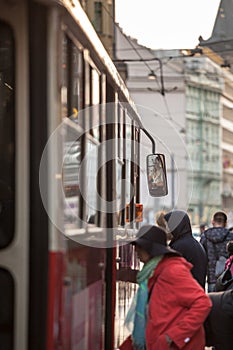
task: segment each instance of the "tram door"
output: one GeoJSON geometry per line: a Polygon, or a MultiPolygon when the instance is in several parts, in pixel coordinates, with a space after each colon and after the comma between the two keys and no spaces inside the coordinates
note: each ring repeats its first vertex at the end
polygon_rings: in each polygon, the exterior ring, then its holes
{"type": "Polygon", "coordinates": [[[1,6],[0,17],[0,345],[1,349],[27,349],[25,333],[27,328],[26,318],[27,300],[27,288],[28,244],[28,220],[27,207],[28,189],[27,152],[28,148],[27,139],[27,107],[28,103],[26,95],[24,94],[26,81],[25,77],[27,70],[27,58],[25,54],[16,48],[26,45],[26,29],[22,20],[25,10],[24,6],[12,6],[6,2],[6,6],[1,6]]]}
{"type": "MultiPolygon", "coordinates": [[[[0,241],[0,246],[1,252],[5,251],[12,241],[14,234],[15,220],[14,222],[15,200],[15,190],[14,186],[15,180],[14,172],[15,166],[14,158],[15,148],[15,126],[14,103],[14,48],[13,31],[11,27],[2,21],[0,21],[0,50],[1,54],[0,63],[0,165],[0,241]]],[[[12,275],[4,263],[0,261],[1,265],[0,272],[0,342],[4,349],[13,347],[13,319],[14,283],[12,275]]]]}
{"type": "Polygon", "coordinates": [[[136,257],[134,246],[130,244],[126,244],[118,247],[117,252],[117,271],[116,294],[116,307],[115,330],[115,343],[116,349],[130,333],[128,329],[124,326],[124,322],[128,311],[130,307],[137,289],[136,279],[136,275],[139,269],[139,261],[136,257]]]}

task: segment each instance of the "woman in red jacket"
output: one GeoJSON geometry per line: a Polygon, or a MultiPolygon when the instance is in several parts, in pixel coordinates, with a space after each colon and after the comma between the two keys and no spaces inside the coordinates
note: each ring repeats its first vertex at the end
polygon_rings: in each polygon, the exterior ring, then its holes
{"type": "Polygon", "coordinates": [[[192,265],[179,255],[180,254],[167,246],[166,233],[157,226],[145,225],[139,230],[137,238],[133,243],[139,258],[144,264],[143,269],[138,273],[137,280],[139,284],[134,315],[134,327],[132,335],[133,347],[136,350],[161,350],[172,349],[201,350],[205,348],[205,337],[203,324],[210,311],[212,305],[210,300],[196,280],[195,280],[190,272],[192,265]]]}

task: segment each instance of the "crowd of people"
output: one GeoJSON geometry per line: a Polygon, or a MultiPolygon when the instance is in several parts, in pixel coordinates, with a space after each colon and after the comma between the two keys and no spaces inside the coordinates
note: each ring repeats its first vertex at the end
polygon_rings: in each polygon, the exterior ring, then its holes
{"type": "Polygon", "coordinates": [[[167,213],[160,213],[156,216],[155,225],[145,225],[140,228],[136,238],[132,243],[140,260],[143,264],[143,268],[137,274],[138,291],[126,319],[126,325],[132,324],[132,333],[119,349],[124,350],[164,350],[168,349],[201,350],[207,346],[215,350],[230,350],[233,346],[231,342],[233,331],[233,284],[231,280],[233,272],[233,234],[232,229],[227,228],[227,215],[222,211],[216,212],[213,216],[211,228],[202,227],[200,242],[193,237],[191,224],[188,214],[181,210],[174,210],[167,213]],[[226,271],[230,277],[227,283],[223,282],[223,275],[226,279],[226,271]],[[218,290],[218,286],[221,277],[222,288],[218,290]]]}

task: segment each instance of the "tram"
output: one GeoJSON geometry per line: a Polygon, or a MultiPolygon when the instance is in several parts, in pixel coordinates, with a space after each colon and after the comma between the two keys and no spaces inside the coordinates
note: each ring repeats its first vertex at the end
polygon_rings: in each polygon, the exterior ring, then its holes
{"type": "Polygon", "coordinates": [[[105,50],[79,2],[74,0],[0,0],[0,196],[0,342],[2,350],[51,350],[55,349],[74,350],[111,350],[116,346],[114,333],[115,325],[116,285],[119,246],[124,247],[128,239],[136,233],[142,220],[141,185],[142,139],[146,139],[151,147],[147,154],[148,182],[148,195],[161,196],[167,194],[165,161],[163,155],[155,153],[154,142],[148,131],[144,129],[139,115],[117,70],[105,50]],[[156,171],[160,171],[160,180],[156,182],[156,171]]]}

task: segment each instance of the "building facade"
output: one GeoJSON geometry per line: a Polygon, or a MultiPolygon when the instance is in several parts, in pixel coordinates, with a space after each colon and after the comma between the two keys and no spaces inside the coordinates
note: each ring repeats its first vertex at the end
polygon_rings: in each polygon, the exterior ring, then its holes
{"type": "Polygon", "coordinates": [[[223,176],[222,199],[222,206],[224,210],[228,213],[228,222],[231,227],[233,224],[233,212],[232,214],[233,206],[233,76],[231,72],[226,71],[224,74],[224,80],[225,86],[224,91],[222,97],[222,124],[221,122],[222,130],[222,152],[223,176]]]}
{"type": "Polygon", "coordinates": [[[223,182],[222,191],[222,207],[228,214],[228,220],[229,226],[233,226],[233,145],[233,103],[233,82],[232,78],[233,70],[233,0],[221,0],[218,10],[213,28],[212,33],[209,39],[205,40],[201,37],[199,39],[199,44],[201,48],[209,48],[219,56],[222,58],[221,66],[226,68],[223,70],[224,80],[224,91],[222,97],[222,118],[221,122],[222,136],[222,157],[223,171],[222,178],[223,182]]]}
{"type": "Polygon", "coordinates": [[[115,23],[115,0],[102,0],[98,1],[92,0],[81,0],[80,2],[87,14],[94,27],[104,46],[112,59],[114,56],[114,51],[115,23]]]}
{"type": "Polygon", "coordinates": [[[132,97],[143,117],[144,124],[151,132],[157,141],[157,150],[167,154],[169,195],[159,201],[147,200],[147,210],[150,214],[150,207],[154,209],[169,209],[175,207],[189,210],[193,223],[210,222],[212,213],[216,210],[223,209],[229,214],[229,225],[233,225],[233,118],[233,92],[232,69],[229,64],[233,62],[232,46],[233,38],[233,1],[221,0],[211,37],[208,41],[200,37],[200,49],[189,50],[189,57],[185,57],[183,50],[166,50],[154,51],[139,44],[136,39],[126,36],[115,22],[115,0],[82,0],[80,1],[109,54],[115,61],[116,66],[126,82],[132,97]],[[192,55],[201,51],[203,55],[192,55]]]}
{"type": "Polygon", "coordinates": [[[207,57],[189,57],[184,60],[184,66],[186,85],[185,97],[186,99],[186,142],[192,162],[193,170],[188,174],[189,186],[193,185],[193,192],[189,207],[194,223],[209,222],[214,211],[219,209],[222,205],[221,201],[222,185],[222,162],[221,139],[221,95],[224,87],[221,68],[207,57]]]}
{"type": "MultiPolygon", "coordinates": [[[[199,224],[203,222],[211,223],[213,212],[223,208],[222,198],[226,188],[231,182],[225,173],[230,171],[223,168],[223,160],[226,155],[224,149],[224,135],[228,134],[226,122],[224,117],[223,103],[225,91],[225,72],[219,63],[206,55],[186,56],[182,50],[152,50],[138,44],[136,40],[128,37],[118,28],[116,42],[116,55],[119,60],[127,64],[127,78],[126,82],[132,97],[139,109],[144,122],[155,137],[161,141],[159,147],[167,156],[169,193],[168,197],[160,200],[160,209],[182,208],[189,211],[193,224],[199,224]],[[156,76],[154,81],[148,80],[152,72],[156,76]]],[[[155,209],[152,203],[151,211],[155,209]]],[[[231,209],[223,207],[228,211],[231,209]]]]}

